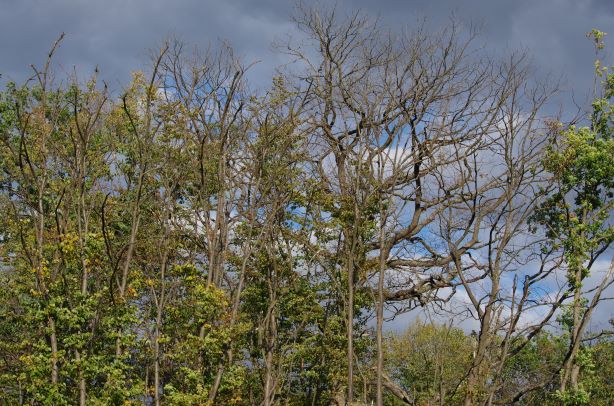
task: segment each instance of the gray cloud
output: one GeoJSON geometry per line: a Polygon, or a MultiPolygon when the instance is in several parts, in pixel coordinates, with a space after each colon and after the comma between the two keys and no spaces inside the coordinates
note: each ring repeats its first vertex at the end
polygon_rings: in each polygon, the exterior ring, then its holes
{"type": "MultiPolygon", "coordinates": [[[[264,81],[270,77],[275,66],[282,62],[282,56],[271,51],[270,42],[296,30],[290,20],[294,3],[281,0],[229,0],[225,1],[193,0],[0,0],[0,71],[4,79],[24,80],[31,72],[29,64],[41,64],[51,43],[63,31],[67,36],[57,56],[63,70],[70,72],[75,65],[80,73],[90,72],[98,65],[104,77],[115,89],[128,81],[130,72],[143,66],[147,59],[147,50],[153,48],[169,35],[177,36],[188,43],[205,47],[221,39],[228,40],[246,62],[259,61],[251,73],[254,82],[264,81]]],[[[453,14],[462,20],[482,23],[484,28],[481,40],[491,52],[501,54],[519,48],[528,50],[537,68],[545,74],[564,77],[564,89],[572,91],[583,102],[592,79],[592,47],[584,36],[593,26],[614,33],[614,2],[607,0],[509,0],[505,1],[469,0],[464,1],[386,0],[375,2],[367,0],[339,0],[336,7],[343,13],[359,8],[373,17],[379,17],[382,25],[394,29],[411,28],[419,18],[426,18],[428,27],[433,30],[441,29],[453,14]]]]}

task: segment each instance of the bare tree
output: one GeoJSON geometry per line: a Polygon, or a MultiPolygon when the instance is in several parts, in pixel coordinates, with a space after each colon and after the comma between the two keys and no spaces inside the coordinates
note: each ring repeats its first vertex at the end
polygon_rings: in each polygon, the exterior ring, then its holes
{"type": "MultiPolygon", "coordinates": [[[[479,158],[492,144],[491,135],[500,123],[498,112],[513,89],[506,83],[501,83],[492,63],[473,54],[474,30],[463,32],[455,21],[441,34],[427,35],[421,30],[400,38],[382,32],[357,13],[341,22],[333,11],[323,15],[306,9],[296,22],[313,42],[315,56],[306,48],[288,46],[289,53],[299,61],[306,73],[301,74],[310,108],[306,123],[310,126],[314,171],[327,193],[334,197],[331,215],[340,222],[337,244],[322,247],[337,264],[342,280],[347,279],[344,309],[347,321],[347,396],[340,402],[351,403],[354,398],[354,295],[357,287],[370,287],[370,276],[376,274],[378,366],[377,399],[382,404],[382,328],[385,303],[400,302],[424,304],[433,300],[442,300],[437,291],[462,284],[456,264],[472,250],[486,246],[481,237],[485,219],[506,201],[504,196],[491,196],[501,180],[492,176],[478,179],[485,172],[479,158]],[[442,216],[455,219],[445,228],[436,229],[442,216]]],[[[483,277],[475,274],[468,283],[483,277]]]]}
{"type": "MultiPolygon", "coordinates": [[[[486,195],[481,195],[480,200],[498,202],[484,219],[480,239],[484,241],[478,248],[455,260],[456,271],[469,300],[471,315],[481,323],[476,338],[476,347],[471,366],[467,373],[465,404],[470,405],[480,401],[479,393],[488,392],[483,403],[492,404],[500,375],[508,358],[519,351],[527,342],[524,338],[536,336],[549,321],[557,308],[566,297],[566,288],[539,299],[540,285],[561,264],[551,254],[541,252],[541,239],[531,234],[529,220],[535,209],[543,201],[549,187],[548,178],[540,168],[544,156],[547,138],[539,134],[546,129],[541,111],[555,89],[542,85],[530,87],[524,55],[516,55],[499,67],[499,83],[508,89],[506,100],[499,106],[497,126],[489,136],[493,142],[475,158],[481,161],[475,182],[492,177],[496,182],[486,195]],[[527,322],[527,313],[538,314],[544,313],[527,322]],[[482,275],[476,283],[469,281],[477,275],[482,275]]],[[[449,213],[442,218],[444,227],[449,230],[456,219],[449,213]]]]}

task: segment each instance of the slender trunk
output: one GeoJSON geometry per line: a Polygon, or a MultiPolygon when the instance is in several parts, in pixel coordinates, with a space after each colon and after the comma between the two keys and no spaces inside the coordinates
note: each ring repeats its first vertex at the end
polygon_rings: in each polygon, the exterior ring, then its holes
{"type": "Polygon", "coordinates": [[[353,353],[354,355],[353,346],[353,329],[354,307],[354,278],[353,255],[350,255],[348,267],[348,291],[347,324],[347,361],[348,365],[347,386],[348,384],[347,392],[348,396],[346,400],[346,404],[351,405],[353,400],[353,353]]]}
{"type": "Polygon", "coordinates": [[[272,272],[271,270],[268,275],[269,303],[265,319],[264,318],[263,338],[265,350],[265,378],[264,399],[263,406],[271,406],[273,402],[273,395],[275,390],[274,377],[274,354],[275,344],[277,340],[276,305],[277,300],[276,295],[275,275],[277,274],[275,265],[272,272]]]}
{"type": "MultiPolygon", "coordinates": [[[[79,210],[80,214],[78,218],[78,229],[80,236],[79,240],[81,252],[82,277],[81,290],[82,300],[84,300],[88,292],[88,266],[84,255],[87,242],[85,240],[88,234],[88,223],[86,217],[83,187],[81,185],[81,192],[79,198],[79,210]]],[[[80,406],[85,406],[87,397],[86,390],[86,383],[83,369],[81,353],[77,349],[75,352],[75,356],[78,366],[79,394],[80,406]]],[[[79,179],[83,179],[81,173],[79,173],[79,179]]]]}
{"type": "Polygon", "coordinates": [[[155,337],[154,344],[154,385],[155,389],[154,396],[155,405],[159,406],[160,402],[160,362],[161,356],[159,339],[160,337],[162,326],[162,316],[165,299],[165,277],[166,265],[168,254],[166,250],[163,256],[161,275],[161,290],[160,297],[157,308],[155,337]]]}
{"type": "MultiPolygon", "coordinates": [[[[248,259],[251,254],[251,248],[249,248],[245,254],[241,267],[239,280],[233,303],[233,305],[230,322],[230,329],[234,326],[237,318],[240,302],[240,298],[245,277],[245,273],[248,259]]],[[[208,400],[212,402],[214,401],[220,386],[225,367],[224,359],[221,359],[218,365],[216,376],[208,397],[208,400]]],[[[227,351],[226,356],[228,365],[232,364],[233,355],[232,346],[230,346],[227,351]]],[[[203,340],[205,331],[204,327],[201,326],[199,337],[203,340]]],[[[201,356],[201,366],[204,361],[201,356]]]]}
{"type": "MultiPolygon", "coordinates": [[[[354,223],[344,225],[343,233],[345,241],[342,253],[346,255],[347,287],[347,302],[346,313],[347,317],[346,321],[347,325],[346,329],[347,339],[347,399],[345,399],[344,404],[352,404],[353,398],[353,338],[354,300],[354,250],[357,239],[357,233],[359,217],[359,211],[356,202],[354,202],[354,223]]],[[[349,198],[352,197],[348,187],[348,181],[346,175],[346,158],[344,153],[336,152],[337,173],[340,187],[341,196],[349,198]]]]}
{"type": "MultiPolygon", "coordinates": [[[[582,299],[580,286],[582,277],[582,271],[580,268],[576,273],[576,288],[574,300],[573,318],[574,322],[573,331],[573,340],[572,345],[576,344],[580,339],[581,311],[582,304],[581,299],[582,299]]],[[[576,363],[577,350],[572,351],[570,374],[570,383],[573,390],[577,390],[578,384],[579,367],[576,363]]]]}
{"type": "Polygon", "coordinates": [[[159,333],[158,326],[156,326],[156,338],[154,344],[154,356],[155,360],[154,365],[154,402],[156,406],[159,406],[160,402],[159,390],[160,384],[160,368],[159,355],[160,357],[159,350],[159,333]]]}
{"type": "Polygon", "coordinates": [[[79,406],[86,406],[86,384],[83,371],[82,363],[82,359],[79,351],[75,350],[75,358],[77,362],[78,366],[79,391],[79,406]]]}
{"type": "Polygon", "coordinates": [[[85,186],[82,180],[84,178],[83,169],[85,165],[82,157],[80,160],[77,178],[77,182],[80,182],[79,186],[80,194],[79,192],[78,208],[79,214],[77,218],[77,223],[79,235],[79,241],[81,253],[82,276],[81,293],[84,297],[87,293],[89,275],[85,255],[85,250],[87,243],[89,229],[88,224],[88,220],[85,202],[85,192],[84,188],[85,186]]]}
{"type": "MultiPolygon", "coordinates": [[[[603,278],[600,284],[593,292],[593,296],[584,313],[581,312],[581,294],[579,290],[576,292],[577,306],[577,312],[578,316],[577,323],[574,327],[572,337],[576,337],[572,341],[566,357],[563,369],[564,373],[561,382],[561,391],[565,390],[568,378],[570,380],[573,388],[577,390],[580,369],[579,365],[575,364],[575,359],[580,348],[581,342],[581,338],[587,327],[591,317],[592,313],[601,300],[601,296],[606,288],[614,282],[612,278],[614,274],[614,257],[606,274],[603,278]]],[[[581,276],[581,270],[576,277],[578,281],[581,276]]]]}
{"type": "Polygon", "coordinates": [[[140,219],[140,215],[139,211],[140,200],[136,200],[134,208],[133,206],[132,217],[131,232],[127,250],[126,254],[126,258],[123,265],[122,276],[120,287],[120,297],[123,299],[125,296],[130,266],[133,254],[136,241],[136,237],[138,232],[140,219]]]}
{"type": "Polygon", "coordinates": [[[383,338],[384,297],[385,269],[386,251],[383,245],[384,237],[384,225],[380,224],[380,240],[382,243],[380,247],[379,269],[379,273],[377,289],[378,293],[377,306],[377,328],[376,336],[377,358],[377,369],[376,373],[377,377],[376,398],[376,402],[377,406],[383,406],[383,379],[384,361],[383,338]]]}
{"type": "MultiPolygon", "coordinates": [[[[127,286],[128,276],[131,262],[136,241],[136,237],[138,232],[140,219],[139,207],[140,203],[140,199],[137,199],[132,214],[132,219],[131,232],[127,251],[122,273],[122,277],[119,289],[120,297],[122,303],[125,298],[125,293],[127,286]]],[[[116,357],[118,358],[122,355],[121,342],[121,329],[118,333],[118,336],[116,340],[116,357]]],[[[143,176],[140,177],[139,196],[143,176]]]]}
{"type": "MultiPolygon", "coordinates": [[[[45,274],[46,272],[44,268],[44,231],[45,227],[44,206],[43,200],[44,196],[44,186],[46,183],[46,169],[43,164],[43,172],[42,179],[39,186],[38,201],[38,208],[39,214],[38,218],[37,237],[38,261],[39,261],[38,268],[39,290],[46,292],[45,274]]],[[[55,321],[53,317],[49,315],[48,319],[49,337],[51,349],[51,381],[52,385],[56,385],[58,382],[59,369],[58,364],[58,350],[56,329],[55,325],[55,321]]],[[[43,149],[44,147],[44,140],[43,142],[43,149]]]]}
{"type": "Polygon", "coordinates": [[[265,365],[266,370],[265,375],[264,397],[263,406],[271,406],[272,402],[273,386],[273,343],[275,339],[274,337],[270,338],[267,338],[266,346],[265,365]]]}
{"type": "Polygon", "coordinates": [[[52,385],[57,385],[58,381],[58,351],[56,331],[55,322],[53,318],[50,316],[48,320],[50,333],[51,355],[51,361],[52,365],[51,372],[51,381],[52,385]]]}
{"type": "Polygon", "coordinates": [[[493,271],[492,276],[492,283],[488,301],[480,318],[480,329],[475,356],[473,360],[467,381],[467,390],[464,402],[464,406],[472,406],[475,393],[483,388],[485,377],[482,373],[484,370],[488,371],[489,366],[483,365],[486,358],[486,354],[489,346],[493,338],[493,328],[491,325],[496,318],[494,314],[494,306],[497,299],[500,287],[499,282],[499,274],[493,271]]]}
{"type": "Polygon", "coordinates": [[[578,386],[579,366],[576,365],[576,360],[575,360],[579,346],[579,334],[581,318],[581,292],[580,285],[582,278],[582,270],[580,269],[575,271],[574,281],[575,280],[573,307],[573,323],[570,340],[569,354],[563,365],[563,369],[561,378],[560,391],[563,392],[567,389],[568,383],[574,391],[578,386]]]}
{"type": "Polygon", "coordinates": [[[161,334],[162,326],[162,317],[165,304],[166,294],[166,281],[165,277],[166,273],[169,254],[168,241],[170,230],[169,224],[167,223],[164,228],[163,244],[162,255],[160,259],[161,266],[160,275],[160,296],[156,303],[157,307],[156,312],[156,320],[154,346],[154,388],[155,386],[154,398],[155,406],[160,406],[160,364],[161,356],[159,339],[161,334]]]}
{"type": "MultiPolygon", "coordinates": [[[[353,324],[354,316],[354,296],[355,286],[354,282],[355,274],[355,250],[358,239],[358,225],[354,224],[351,230],[352,231],[346,235],[351,235],[348,263],[348,324],[347,328],[348,342],[348,392],[347,404],[352,405],[354,398],[353,384],[354,354],[354,342],[353,338],[354,334],[354,328],[353,324]]],[[[354,218],[356,222],[359,222],[359,210],[357,204],[354,202],[354,218]]]]}
{"type": "Polygon", "coordinates": [[[444,361],[440,359],[439,388],[439,406],[444,406],[445,395],[444,384],[444,380],[443,382],[444,376],[444,361]]]}
{"type": "Polygon", "coordinates": [[[226,203],[226,159],[225,141],[220,144],[220,156],[218,164],[218,182],[221,187],[217,195],[217,200],[215,222],[215,226],[213,232],[213,238],[210,242],[210,250],[209,254],[210,264],[210,269],[208,275],[208,285],[211,284],[218,286],[221,280],[223,264],[224,260],[225,242],[227,234],[227,224],[228,220],[225,213],[226,203]]]}
{"type": "Polygon", "coordinates": [[[149,366],[146,366],[145,369],[144,389],[144,403],[147,404],[149,403],[149,395],[150,397],[149,390],[149,366]]]}

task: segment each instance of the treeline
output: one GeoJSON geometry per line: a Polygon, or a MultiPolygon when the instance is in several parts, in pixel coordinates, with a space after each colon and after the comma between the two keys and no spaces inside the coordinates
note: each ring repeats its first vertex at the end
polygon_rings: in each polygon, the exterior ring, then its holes
{"type": "MultiPolygon", "coordinates": [[[[46,63],[22,86],[10,82],[0,94],[0,391],[3,404],[58,405],[164,404],[169,405],[398,405],[609,404],[613,396],[614,350],[609,331],[592,328],[589,320],[614,280],[611,258],[614,169],[613,115],[614,75],[596,61],[596,96],[589,113],[566,124],[546,113],[557,86],[537,81],[523,53],[493,60],[475,42],[475,33],[454,23],[435,35],[422,28],[403,34],[382,30],[358,13],[345,19],[304,9],[294,20],[304,37],[278,47],[294,63],[279,70],[268,91],[254,92],[246,82],[247,67],[225,45],[205,52],[186,52],[181,42],[169,41],[156,52],[149,67],[137,73],[121,94],[111,94],[100,78],[56,77],[53,67],[55,44],[46,63]],[[413,323],[404,334],[385,334],[384,322],[422,307],[443,314],[450,324],[413,323]],[[477,329],[468,335],[454,325],[463,318],[472,320],[477,329]]],[[[590,32],[598,52],[603,46],[603,32],[590,32]]]]}

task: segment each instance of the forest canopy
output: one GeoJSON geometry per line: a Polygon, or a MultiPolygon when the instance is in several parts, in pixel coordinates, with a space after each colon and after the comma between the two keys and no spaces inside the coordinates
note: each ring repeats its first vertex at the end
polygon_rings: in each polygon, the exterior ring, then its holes
{"type": "Polygon", "coordinates": [[[224,43],[200,52],[177,40],[167,40],[121,92],[110,92],[97,69],[91,77],[57,74],[55,52],[67,39],[57,38],[43,66],[32,68],[32,78],[24,83],[9,82],[0,93],[0,354],[0,403],[25,405],[541,405],[609,405],[614,397],[614,349],[612,322],[592,323],[596,308],[608,305],[614,281],[612,246],[614,239],[614,73],[603,60],[606,34],[595,29],[588,34],[596,52],[594,101],[580,112],[553,114],[552,99],[560,96],[558,84],[538,78],[526,52],[494,57],[481,48],[477,31],[453,20],[441,32],[385,30],[360,12],[347,16],[304,8],[293,18],[305,40],[278,44],[277,50],[293,62],[279,67],[268,89],[253,90],[245,77],[251,68],[224,43]]]}

